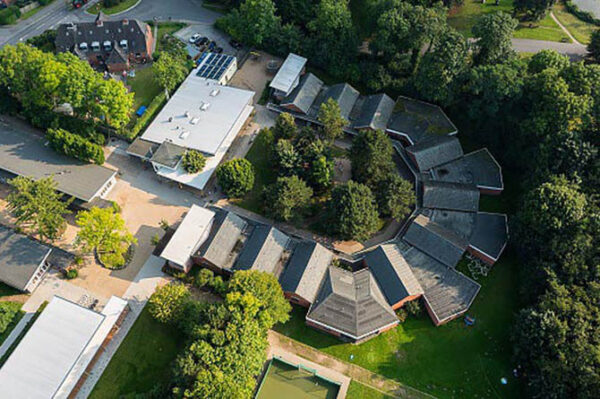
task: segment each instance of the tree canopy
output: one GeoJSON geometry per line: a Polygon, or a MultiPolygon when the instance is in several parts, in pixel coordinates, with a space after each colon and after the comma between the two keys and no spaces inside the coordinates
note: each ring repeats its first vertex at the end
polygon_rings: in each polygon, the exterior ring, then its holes
{"type": "Polygon", "coordinates": [[[152,65],[153,79],[164,89],[167,94],[173,91],[186,77],[188,73],[188,69],[184,62],[176,57],[172,56],[169,52],[162,52],[157,60],[152,65]]]}
{"type": "Polygon", "coordinates": [[[473,27],[472,32],[476,40],[474,54],[474,60],[476,64],[495,64],[505,62],[515,57],[516,54],[512,47],[512,36],[518,22],[508,14],[503,12],[485,14],[479,18],[473,27]]]}
{"type": "Polygon", "coordinates": [[[225,195],[231,198],[240,198],[247,192],[251,190],[254,184],[254,172],[252,164],[247,159],[234,159],[221,164],[217,169],[217,176],[218,182],[225,195]]]}
{"type": "Polygon", "coordinates": [[[352,171],[353,179],[358,182],[366,184],[370,187],[375,187],[378,182],[382,180],[395,171],[392,158],[393,150],[390,140],[383,131],[364,130],[354,137],[350,153],[350,158],[352,162],[352,171]]]}
{"type": "Polygon", "coordinates": [[[288,177],[279,177],[275,183],[265,188],[265,205],[269,214],[276,219],[284,221],[288,221],[297,216],[299,211],[306,208],[310,203],[311,198],[313,194],[313,190],[302,180],[297,176],[292,176],[288,177]]]}
{"type": "Polygon", "coordinates": [[[330,98],[322,104],[319,109],[317,119],[323,125],[320,129],[320,133],[323,139],[331,144],[336,139],[342,136],[344,127],[349,123],[342,117],[339,104],[333,99],[330,98]]]}
{"type": "Polygon", "coordinates": [[[189,173],[197,173],[203,170],[206,164],[206,159],[204,155],[200,152],[196,150],[187,150],[182,159],[182,165],[185,171],[189,173]]]}
{"type": "Polygon", "coordinates": [[[377,231],[379,220],[375,198],[368,186],[351,181],[334,187],[328,207],[330,222],[330,227],[333,233],[344,239],[359,240],[364,240],[368,238],[377,231]]]}

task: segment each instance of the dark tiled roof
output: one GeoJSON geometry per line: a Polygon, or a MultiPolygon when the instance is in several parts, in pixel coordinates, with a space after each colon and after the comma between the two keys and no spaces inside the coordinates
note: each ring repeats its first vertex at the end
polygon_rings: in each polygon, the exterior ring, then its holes
{"type": "Polygon", "coordinates": [[[290,240],[289,237],[277,229],[273,227],[265,225],[257,225],[245,243],[234,267],[235,270],[246,270],[253,269],[273,273],[277,267],[280,261],[284,251],[288,245],[290,240]]]}
{"type": "Polygon", "coordinates": [[[390,97],[385,94],[378,94],[359,98],[352,113],[356,115],[356,118],[352,118],[352,126],[357,129],[368,128],[375,130],[385,130],[386,126],[394,108],[394,102],[390,97]]]}
{"type": "Polygon", "coordinates": [[[423,181],[423,202],[422,206],[428,208],[452,210],[475,212],[478,210],[480,193],[475,185],[432,181],[423,181]]]}
{"type": "Polygon", "coordinates": [[[229,268],[234,259],[234,249],[241,238],[243,233],[247,226],[247,222],[234,213],[222,211],[217,213],[210,235],[206,242],[200,248],[198,255],[217,267],[224,268],[229,268]]]}
{"type": "Polygon", "coordinates": [[[96,41],[101,44],[106,41],[110,41],[113,47],[118,46],[121,40],[127,40],[129,53],[152,53],[152,49],[147,48],[146,34],[151,34],[148,25],[143,22],[136,20],[121,20],[109,21],[102,17],[102,23],[100,26],[95,22],[85,22],[61,24],[57,29],[57,35],[55,40],[55,44],[58,52],[71,51],[74,47],[78,47],[80,43],[86,42],[89,48],[92,42],[96,41]]]}
{"type": "Polygon", "coordinates": [[[42,262],[47,256],[50,251],[50,248],[42,244],[23,235],[17,233],[5,227],[0,226],[0,281],[10,286],[23,291],[35,273],[42,262]]]}
{"type": "Polygon", "coordinates": [[[469,240],[475,227],[477,217],[477,213],[473,212],[452,211],[437,209],[423,209],[422,214],[429,217],[431,221],[444,228],[453,232],[467,242],[469,240]]]}
{"type": "Polygon", "coordinates": [[[30,177],[37,180],[52,175],[59,191],[86,202],[92,200],[96,195],[117,172],[106,167],[78,161],[57,153],[44,144],[44,140],[40,137],[27,131],[17,131],[9,126],[0,128],[0,168],[15,175],[30,177]]]}
{"type": "Polygon", "coordinates": [[[476,225],[469,242],[471,246],[486,254],[495,260],[499,258],[506,245],[508,238],[508,227],[506,215],[489,213],[478,213],[476,225]]]}
{"type": "Polygon", "coordinates": [[[316,298],[307,315],[307,319],[338,331],[355,339],[359,339],[383,328],[398,322],[394,312],[388,304],[368,269],[363,269],[354,273],[333,266],[328,268],[316,298]]]}
{"type": "Polygon", "coordinates": [[[187,148],[165,141],[158,148],[154,153],[150,160],[151,162],[159,164],[167,167],[172,169],[175,168],[185,153],[187,148]]]}
{"type": "Polygon", "coordinates": [[[464,183],[471,183],[483,189],[494,189],[501,190],[504,188],[501,168],[489,151],[485,148],[468,154],[451,162],[438,166],[432,170],[434,178],[441,181],[464,183]]]}
{"type": "Polygon", "coordinates": [[[120,47],[116,46],[115,46],[110,53],[108,58],[106,59],[106,63],[109,64],[125,64],[129,61],[127,57],[123,52],[120,47]]]}
{"type": "Polygon", "coordinates": [[[280,278],[280,282],[284,292],[289,292],[294,293],[299,296],[312,303],[316,296],[320,284],[329,265],[333,258],[333,254],[321,245],[312,241],[301,241],[296,247],[285,269],[280,278]]]}
{"type": "Polygon", "coordinates": [[[373,276],[377,282],[389,305],[393,306],[407,297],[422,294],[423,290],[395,244],[385,244],[379,246],[365,255],[365,260],[373,276]]]}
{"type": "Polygon", "coordinates": [[[440,107],[420,101],[400,96],[397,101],[391,118],[387,127],[391,131],[408,136],[413,144],[415,144],[431,136],[453,134],[457,132],[456,128],[440,107]]]}
{"type": "Polygon", "coordinates": [[[402,253],[406,261],[410,266],[415,276],[423,288],[424,292],[423,296],[428,306],[432,310],[432,315],[436,323],[442,323],[466,312],[479,292],[480,285],[452,268],[448,268],[416,248],[408,246],[405,246],[402,253]]]}
{"type": "Polygon", "coordinates": [[[424,252],[433,258],[449,267],[455,267],[460,260],[467,247],[468,243],[453,232],[429,220],[429,218],[423,215],[418,215],[410,225],[403,237],[405,241],[424,252]]]}
{"type": "Polygon", "coordinates": [[[406,148],[406,152],[412,155],[417,166],[420,171],[425,171],[437,166],[451,161],[461,157],[463,153],[462,147],[458,138],[451,136],[435,136],[406,148]]]}
{"type": "Polygon", "coordinates": [[[340,107],[341,115],[347,120],[349,120],[350,114],[360,94],[359,92],[350,85],[346,83],[341,83],[330,86],[322,91],[316,100],[312,107],[311,114],[317,115],[320,105],[325,102],[330,98],[336,101],[340,107]]]}
{"type": "Polygon", "coordinates": [[[306,114],[309,110],[317,97],[324,83],[312,73],[308,73],[302,76],[298,85],[281,103],[281,105],[293,105],[306,114]]]}

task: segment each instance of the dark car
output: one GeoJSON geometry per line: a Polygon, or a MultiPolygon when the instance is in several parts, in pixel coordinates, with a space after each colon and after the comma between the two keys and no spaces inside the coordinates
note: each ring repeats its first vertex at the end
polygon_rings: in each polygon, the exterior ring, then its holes
{"type": "Polygon", "coordinates": [[[216,48],[216,43],[213,41],[211,41],[208,45],[208,50],[212,51],[212,50],[216,48]]]}
{"type": "Polygon", "coordinates": [[[229,42],[230,45],[234,48],[238,50],[244,46],[241,43],[233,39],[232,38],[229,42]]]}
{"type": "Polygon", "coordinates": [[[219,47],[217,47],[212,51],[215,53],[219,54],[223,52],[223,48],[219,47]]]}
{"type": "Polygon", "coordinates": [[[209,43],[209,41],[208,37],[201,37],[197,42],[196,40],[196,44],[200,46],[205,45],[209,43]]]}

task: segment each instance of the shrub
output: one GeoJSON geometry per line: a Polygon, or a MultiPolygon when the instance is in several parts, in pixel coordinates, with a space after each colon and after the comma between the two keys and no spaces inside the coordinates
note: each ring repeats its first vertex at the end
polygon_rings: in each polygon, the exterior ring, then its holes
{"type": "Polygon", "coordinates": [[[186,172],[191,173],[197,173],[201,171],[204,167],[206,163],[206,159],[204,155],[200,152],[195,150],[188,150],[184,155],[182,161],[182,165],[186,172]]]}
{"type": "Polygon", "coordinates": [[[17,20],[21,15],[19,8],[16,6],[11,6],[0,11],[0,25],[6,25],[15,23],[17,20]]]}
{"type": "Polygon", "coordinates": [[[181,283],[171,283],[158,288],[150,298],[148,302],[149,311],[153,318],[162,323],[177,323],[183,313],[190,296],[190,293],[186,286],[181,283]]]}
{"type": "Polygon", "coordinates": [[[402,307],[407,311],[408,315],[417,316],[421,314],[423,310],[422,308],[419,300],[413,300],[408,302],[402,307]]]}
{"type": "Polygon", "coordinates": [[[19,303],[11,302],[0,302],[0,335],[6,330],[20,310],[21,305],[19,303]]]}
{"type": "Polygon", "coordinates": [[[71,280],[77,277],[78,277],[78,270],[74,268],[71,268],[66,271],[65,276],[68,280],[71,280]]]}
{"type": "Polygon", "coordinates": [[[103,149],[99,146],[80,136],[71,133],[63,129],[48,129],[46,136],[49,141],[51,148],[58,152],[83,161],[92,161],[101,166],[105,161],[103,149]]]}
{"type": "Polygon", "coordinates": [[[207,285],[211,285],[214,275],[212,271],[208,269],[202,269],[197,275],[195,279],[194,283],[196,287],[201,288],[207,285]]]}
{"type": "Polygon", "coordinates": [[[227,197],[234,198],[239,198],[252,189],[255,179],[253,166],[247,159],[234,159],[220,165],[217,170],[217,177],[219,185],[227,197]]]}
{"type": "Polygon", "coordinates": [[[159,241],[160,243],[160,238],[158,234],[154,234],[151,239],[151,244],[154,246],[158,245],[159,241]]]}

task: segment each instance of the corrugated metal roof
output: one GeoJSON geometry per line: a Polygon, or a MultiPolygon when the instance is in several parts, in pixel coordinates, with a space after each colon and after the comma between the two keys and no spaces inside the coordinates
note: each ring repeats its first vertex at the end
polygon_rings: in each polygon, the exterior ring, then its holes
{"type": "Polygon", "coordinates": [[[307,61],[307,59],[293,53],[289,53],[286,59],[271,82],[270,87],[285,93],[289,93],[293,89],[293,85],[299,77],[307,61]]]}
{"type": "Polygon", "coordinates": [[[247,226],[247,222],[234,213],[225,211],[219,213],[216,218],[210,237],[200,249],[199,256],[205,259],[212,264],[221,268],[229,268],[233,260],[233,251],[247,226]]]}

